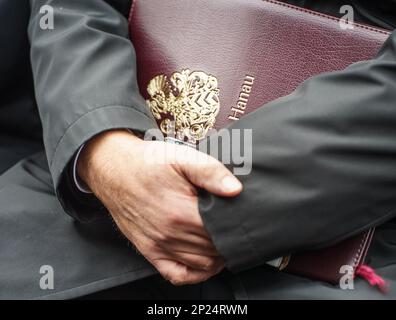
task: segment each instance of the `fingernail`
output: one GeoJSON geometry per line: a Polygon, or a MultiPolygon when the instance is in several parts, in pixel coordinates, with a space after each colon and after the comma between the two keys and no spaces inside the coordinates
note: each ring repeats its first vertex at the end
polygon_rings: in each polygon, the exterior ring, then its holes
{"type": "Polygon", "coordinates": [[[227,176],[225,176],[222,181],[223,190],[227,192],[235,192],[240,191],[242,186],[238,179],[233,176],[229,175],[227,176]]]}

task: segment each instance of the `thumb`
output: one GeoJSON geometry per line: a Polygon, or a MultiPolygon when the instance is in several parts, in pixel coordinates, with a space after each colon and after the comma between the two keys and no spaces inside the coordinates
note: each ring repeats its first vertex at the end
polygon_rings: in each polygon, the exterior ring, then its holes
{"type": "Polygon", "coordinates": [[[232,197],[241,193],[243,187],[240,181],[220,162],[214,158],[206,154],[199,152],[199,161],[189,162],[181,164],[180,166],[184,174],[189,180],[194,185],[218,196],[232,197]]]}

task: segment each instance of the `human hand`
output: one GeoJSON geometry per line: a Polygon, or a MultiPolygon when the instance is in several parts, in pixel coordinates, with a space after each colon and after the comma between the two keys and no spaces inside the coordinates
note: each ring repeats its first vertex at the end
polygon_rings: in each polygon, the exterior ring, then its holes
{"type": "Polygon", "coordinates": [[[176,285],[192,284],[204,281],[221,271],[225,265],[205,229],[198,210],[198,200],[196,186],[220,196],[235,196],[241,192],[243,186],[220,162],[191,148],[163,142],[152,142],[144,141],[125,131],[118,130],[104,133],[91,140],[85,147],[80,156],[77,168],[80,176],[108,209],[120,230],[136,247],[140,252],[159,272],[162,276],[176,285]],[[151,159],[161,158],[166,154],[174,158],[161,164],[153,162],[148,163],[147,158],[149,152],[151,159]]]}

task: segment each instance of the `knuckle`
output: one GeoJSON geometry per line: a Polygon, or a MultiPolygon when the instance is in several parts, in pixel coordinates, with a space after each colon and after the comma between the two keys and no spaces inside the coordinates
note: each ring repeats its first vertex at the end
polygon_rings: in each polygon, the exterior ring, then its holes
{"type": "Polygon", "coordinates": [[[205,270],[210,271],[216,268],[216,260],[214,259],[207,259],[204,264],[204,266],[205,270]]]}
{"type": "Polygon", "coordinates": [[[177,240],[177,238],[176,234],[174,230],[176,230],[173,228],[164,228],[163,233],[163,237],[162,239],[163,243],[167,244],[171,244],[174,243],[175,240],[177,240]]]}
{"type": "Polygon", "coordinates": [[[171,272],[167,271],[168,272],[161,272],[162,277],[166,280],[172,283],[173,285],[173,280],[174,280],[172,275],[171,272]]]}
{"type": "Polygon", "coordinates": [[[170,281],[174,286],[180,286],[190,284],[189,280],[189,276],[187,271],[185,270],[178,272],[175,274],[171,276],[170,281]]]}
{"type": "Polygon", "coordinates": [[[180,286],[188,284],[187,280],[185,278],[178,276],[173,276],[168,279],[171,283],[172,285],[176,286],[180,286]]]}
{"type": "Polygon", "coordinates": [[[157,232],[154,237],[155,241],[158,243],[166,243],[170,240],[169,239],[168,233],[167,233],[163,231],[159,232],[157,232]]]}
{"type": "Polygon", "coordinates": [[[196,267],[203,270],[208,271],[209,271],[213,270],[216,264],[215,260],[214,259],[206,258],[202,258],[198,260],[196,260],[194,261],[195,267],[196,267]]]}
{"type": "Polygon", "coordinates": [[[169,213],[168,217],[170,225],[177,225],[183,222],[183,215],[176,211],[171,211],[173,212],[169,213]]]}
{"type": "Polygon", "coordinates": [[[171,279],[168,281],[170,281],[172,285],[177,286],[181,286],[186,284],[179,279],[171,279]]]}
{"type": "Polygon", "coordinates": [[[158,232],[155,238],[155,241],[159,244],[170,244],[176,239],[175,232],[171,231],[174,229],[164,228],[159,232],[158,232]]]}

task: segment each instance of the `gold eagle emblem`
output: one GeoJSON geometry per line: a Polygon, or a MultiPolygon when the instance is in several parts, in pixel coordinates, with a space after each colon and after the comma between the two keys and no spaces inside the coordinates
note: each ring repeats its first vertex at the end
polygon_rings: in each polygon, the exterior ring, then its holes
{"type": "Polygon", "coordinates": [[[186,141],[193,144],[203,139],[214,125],[220,109],[219,91],[217,78],[202,71],[192,71],[185,69],[180,72],[176,72],[172,74],[169,82],[166,75],[158,75],[149,82],[147,90],[150,97],[147,103],[154,117],[158,120],[161,131],[167,136],[173,136],[181,142],[186,141]]]}

